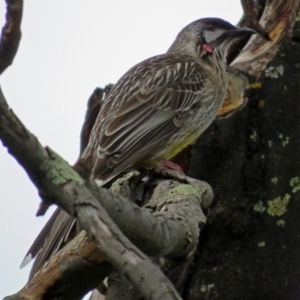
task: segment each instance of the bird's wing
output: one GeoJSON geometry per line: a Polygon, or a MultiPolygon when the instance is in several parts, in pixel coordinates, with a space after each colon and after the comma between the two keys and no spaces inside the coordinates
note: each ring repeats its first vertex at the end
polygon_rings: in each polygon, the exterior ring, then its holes
{"type": "Polygon", "coordinates": [[[188,117],[194,110],[195,106],[201,105],[201,91],[206,78],[206,73],[199,64],[192,60],[181,60],[173,58],[169,61],[165,58],[154,61],[150,61],[138,66],[137,70],[131,70],[131,78],[124,77],[115,87],[103,111],[100,112],[98,128],[99,132],[92,133],[91,137],[97,145],[98,156],[93,171],[95,177],[102,180],[113,177],[129,168],[143,158],[165,140],[176,133],[183,125],[188,117]],[[127,81],[131,81],[131,88],[126,89],[127,81]],[[143,75],[138,74],[143,71],[143,75]]]}
{"type": "Polygon", "coordinates": [[[73,227],[75,223],[75,219],[65,212],[58,207],[54,212],[51,217],[41,231],[28,251],[20,267],[22,268],[25,266],[36,257],[37,257],[31,270],[30,274],[30,278],[39,270],[43,267],[44,263],[60,249],[62,244],[66,242],[69,237],[70,231],[73,227]]]}
{"type": "MultiPolygon", "coordinates": [[[[179,63],[176,57],[168,61],[163,56],[153,59],[147,68],[148,60],[134,68],[124,75],[111,91],[105,101],[94,127],[90,140],[89,151],[95,152],[99,148],[104,154],[103,159],[97,158],[95,170],[100,179],[110,179],[130,167],[147,153],[153,150],[162,140],[167,138],[175,132],[183,125],[186,118],[195,103],[195,98],[201,91],[205,78],[205,74],[199,65],[192,61],[179,63]]],[[[31,276],[43,266],[45,262],[58,251],[60,247],[68,238],[70,231],[74,226],[74,219],[63,211],[57,208],[29,250],[20,267],[24,266],[37,256],[37,258],[31,271],[31,276]]]]}

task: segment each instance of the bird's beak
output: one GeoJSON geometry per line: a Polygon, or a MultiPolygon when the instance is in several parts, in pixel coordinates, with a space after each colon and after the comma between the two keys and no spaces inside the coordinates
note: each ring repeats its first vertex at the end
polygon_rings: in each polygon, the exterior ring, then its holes
{"type": "Polygon", "coordinates": [[[256,34],[258,33],[254,30],[249,28],[235,28],[237,29],[230,30],[224,33],[227,39],[227,37],[237,37],[245,35],[249,35],[256,34]]]}
{"type": "Polygon", "coordinates": [[[249,28],[241,28],[235,27],[234,29],[226,31],[219,37],[217,39],[215,42],[215,45],[219,45],[222,44],[225,40],[229,40],[230,42],[235,38],[241,37],[242,36],[255,34],[258,33],[254,30],[249,28]]]}
{"type": "Polygon", "coordinates": [[[218,45],[222,44],[225,40],[229,41],[229,44],[234,39],[245,35],[249,35],[257,33],[255,30],[248,28],[241,28],[235,27],[234,29],[223,32],[223,34],[217,38],[216,42],[215,40],[216,45],[218,45]]]}

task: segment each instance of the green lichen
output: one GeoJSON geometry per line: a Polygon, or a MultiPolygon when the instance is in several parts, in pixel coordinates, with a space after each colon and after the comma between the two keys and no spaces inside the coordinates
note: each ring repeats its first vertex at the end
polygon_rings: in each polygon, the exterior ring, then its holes
{"type": "Polygon", "coordinates": [[[266,209],[265,206],[264,206],[262,201],[261,200],[259,201],[254,205],[253,210],[258,212],[263,213],[265,210],[266,209]]]}
{"type": "Polygon", "coordinates": [[[266,242],[264,241],[262,241],[257,244],[259,248],[260,247],[265,247],[266,246],[266,242]]]}
{"type": "Polygon", "coordinates": [[[48,148],[46,149],[49,155],[49,158],[44,161],[41,165],[40,168],[42,173],[55,185],[60,186],[72,181],[77,184],[81,185],[85,184],[84,183],[82,179],[70,166],[67,162],[56,153],[52,150],[48,148]]]}
{"type": "Polygon", "coordinates": [[[199,200],[200,202],[202,199],[202,195],[201,191],[200,191],[193,186],[188,184],[180,184],[166,193],[159,202],[158,204],[159,206],[163,205],[167,203],[176,202],[181,200],[183,195],[192,195],[196,196],[199,200]]]}
{"type": "Polygon", "coordinates": [[[207,293],[216,286],[214,285],[216,284],[205,284],[201,285],[200,289],[202,293],[207,293]]]}
{"type": "Polygon", "coordinates": [[[300,190],[300,180],[298,176],[293,178],[290,181],[290,185],[292,188],[292,192],[295,193],[300,190]]]}
{"type": "Polygon", "coordinates": [[[110,192],[111,191],[115,193],[119,193],[120,191],[120,187],[124,185],[125,184],[127,184],[130,180],[131,179],[139,175],[139,172],[135,171],[132,171],[127,173],[123,176],[114,181],[110,188],[110,192]]]}
{"type": "Polygon", "coordinates": [[[276,222],[277,226],[279,226],[284,227],[285,225],[285,220],[281,219],[276,222]]]}
{"type": "Polygon", "coordinates": [[[284,147],[288,145],[289,143],[290,138],[288,137],[284,137],[284,135],[283,134],[279,134],[279,139],[283,140],[282,143],[282,144],[284,147]]]}
{"type": "Polygon", "coordinates": [[[163,200],[163,202],[177,201],[176,200],[176,198],[179,196],[181,199],[182,195],[192,195],[196,196],[200,201],[202,197],[202,195],[201,191],[200,191],[193,186],[189,184],[181,184],[177,186],[169,191],[165,196],[163,200]]]}
{"type": "Polygon", "coordinates": [[[262,109],[263,108],[265,107],[266,101],[264,100],[260,100],[259,103],[258,107],[262,109]]]}
{"type": "Polygon", "coordinates": [[[296,17],[295,21],[298,22],[300,21],[300,9],[299,9],[297,14],[296,17]]]}
{"type": "Polygon", "coordinates": [[[280,195],[273,200],[268,201],[268,205],[267,212],[270,216],[280,216],[287,212],[287,206],[291,197],[290,194],[286,194],[282,199],[280,195]]]}
{"type": "Polygon", "coordinates": [[[258,140],[257,139],[257,132],[256,131],[252,131],[254,132],[250,135],[250,139],[252,139],[254,141],[258,140]]]}
{"type": "Polygon", "coordinates": [[[267,77],[274,78],[278,78],[283,75],[284,71],[284,67],[281,65],[277,66],[271,66],[265,70],[265,76],[267,77]]]}
{"type": "Polygon", "coordinates": [[[278,180],[278,179],[279,178],[275,177],[271,179],[271,183],[276,184],[277,184],[278,180]]]}
{"type": "Polygon", "coordinates": [[[282,141],[282,144],[284,147],[288,145],[289,143],[289,137],[286,137],[284,141],[282,141]]]}

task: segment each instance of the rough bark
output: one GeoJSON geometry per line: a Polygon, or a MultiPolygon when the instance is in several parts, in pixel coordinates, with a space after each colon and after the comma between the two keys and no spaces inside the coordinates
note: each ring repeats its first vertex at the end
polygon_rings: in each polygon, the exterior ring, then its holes
{"type": "Polygon", "coordinates": [[[0,74],[2,74],[9,65],[11,65],[17,52],[19,45],[21,37],[21,33],[20,26],[22,18],[23,8],[23,0],[6,0],[6,22],[2,30],[1,36],[0,47],[0,74]]]}
{"type": "MultiPolygon", "coordinates": [[[[113,218],[121,224],[123,232],[128,232],[132,240],[142,248],[148,248],[150,253],[160,255],[175,257],[185,256],[194,249],[198,239],[198,224],[205,222],[205,218],[200,207],[201,191],[191,185],[187,185],[170,183],[168,188],[160,189],[150,206],[158,208],[154,216],[147,210],[143,210],[119,195],[98,187],[91,181],[84,181],[66,162],[50,149],[42,147],[35,136],[31,134],[9,108],[1,91],[0,92],[0,138],[11,154],[17,159],[39,191],[41,197],[47,206],[52,203],[56,203],[70,214],[76,218],[80,225],[89,235],[93,239],[103,255],[111,264],[126,275],[146,299],[158,299],[162,297],[166,299],[181,299],[172,285],[155,264],[143,253],[126,238],[117,226],[110,218],[100,202],[110,211],[113,218]],[[149,286],[156,287],[149,290],[149,286]],[[184,206],[179,208],[178,203],[184,206]]],[[[47,282],[45,278],[47,290],[41,290],[39,285],[33,284],[39,288],[39,294],[36,294],[27,286],[10,299],[17,299],[21,296],[24,300],[32,298],[39,299],[45,297],[46,292],[48,298],[57,297],[57,289],[52,289],[58,280],[47,282]]],[[[70,297],[60,293],[60,299],[69,299],[70,297]]],[[[44,211],[44,204],[39,212],[44,211]]],[[[61,280],[60,274],[55,278],[61,280]]],[[[78,293],[79,299],[82,294],[78,293]]]]}
{"type": "MultiPolygon", "coordinates": [[[[205,218],[199,209],[199,202],[195,196],[199,192],[194,191],[186,185],[182,185],[178,183],[163,180],[157,186],[151,198],[148,206],[155,210],[153,214],[156,217],[150,222],[151,214],[135,207],[129,202],[118,202],[111,198],[107,203],[111,208],[107,207],[109,212],[113,215],[115,220],[122,219],[117,222],[125,233],[131,231],[132,240],[137,242],[141,249],[150,254],[154,253],[158,255],[169,252],[171,256],[175,254],[173,250],[177,247],[178,243],[184,243],[181,248],[184,251],[174,256],[183,256],[195,249],[196,243],[198,239],[198,226],[205,222],[205,218]],[[132,230],[133,226],[137,227],[138,225],[128,221],[128,215],[130,215],[133,209],[138,216],[139,224],[143,225],[141,220],[148,220],[149,229],[144,229],[144,236],[140,236],[143,230],[141,225],[139,230],[132,230]],[[182,242],[179,236],[175,234],[178,230],[176,223],[185,230],[185,235],[182,242]],[[186,228],[187,224],[184,220],[188,220],[193,228],[186,228]],[[120,225],[126,217],[127,215],[127,226],[123,222],[123,227],[120,225]],[[158,236],[163,233],[163,242],[158,236]],[[146,233],[150,229],[152,236],[146,233]],[[189,218],[185,218],[188,214],[189,218]],[[198,221],[193,216],[194,214],[198,221]]],[[[82,232],[53,257],[41,271],[37,273],[21,291],[16,295],[10,297],[9,299],[29,299],[33,297],[37,299],[58,297],[60,299],[79,299],[90,290],[95,287],[107,276],[111,273],[113,269],[111,265],[98,249],[93,241],[87,238],[86,234],[82,232]]],[[[122,182],[122,190],[124,187],[124,182],[122,182]]]]}
{"type": "MultiPolygon", "coordinates": [[[[267,48],[261,47],[262,53],[239,66],[260,77],[256,79],[250,76],[251,88],[248,94],[249,101],[243,109],[230,117],[217,120],[205,133],[193,148],[190,162],[189,175],[209,182],[214,189],[215,197],[211,214],[201,236],[194,269],[187,283],[185,299],[217,299],[228,300],[240,299],[251,300],[280,299],[295,300],[300,298],[299,270],[300,256],[300,220],[298,214],[300,207],[299,153],[300,145],[300,107],[299,103],[300,89],[300,44],[300,26],[297,20],[292,36],[285,31],[281,42],[267,48]]],[[[287,16],[284,10],[283,20],[299,18],[295,14],[299,7],[299,1],[288,1],[280,4],[293,5],[293,9],[287,16]]],[[[269,23],[279,22],[275,13],[269,23]]],[[[250,43],[248,49],[254,49],[254,45],[250,43]]],[[[278,5],[278,1],[272,1],[273,5],[278,5]]],[[[276,32],[271,30],[271,38],[276,32]]],[[[290,32],[290,28],[284,28],[290,32]]]]}

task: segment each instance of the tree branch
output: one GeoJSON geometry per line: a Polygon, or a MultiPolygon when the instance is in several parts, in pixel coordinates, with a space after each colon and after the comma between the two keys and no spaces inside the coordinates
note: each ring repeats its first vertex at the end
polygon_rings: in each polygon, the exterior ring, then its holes
{"type": "Polygon", "coordinates": [[[238,23],[243,26],[252,28],[256,30],[262,37],[268,41],[270,41],[270,39],[269,35],[264,29],[259,22],[259,21],[261,14],[265,7],[265,3],[262,1],[259,2],[251,0],[241,0],[242,7],[244,12],[244,14],[240,22],[238,23]]]}
{"type": "MultiPolygon", "coordinates": [[[[55,203],[59,205],[70,214],[77,217],[80,224],[95,241],[102,254],[115,266],[126,275],[146,299],[156,298],[173,299],[181,299],[173,286],[156,265],[127,239],[109,217],[98,201],[95,196],[109,199],[111,210],[115,204],[112,200],[116,200],[114,195],[107,191],[94,187],[91,191],[87,188],[83,179],[61,158],[49,148],[43,148],[35,136],[30,133],[8,106],[0,89],[0,138],[11,153],[24,168],[32,181],[38,189],[43,202],[40,212],[44,212],[50,204],[55,203]],[[153,285],[153,289],[148,288],[153,285]]],[[[136,207],[129,210],[130,214],[134,211],[136,215],[135,221],[144,221],[145,211],[149,214],[145,221],[151,221],[151,225],[161,229],[157,231],[161,236],[153,240],[153,232],[148,230],[148,243],[144,243],[146,230],[135,233],[133,239],[143,245],[151,245],[149,252],[157,253],[159,246],[161,254],[172,256],[180,256],[188,253],[197,245],[198,235],[198,224],[206,221],[199,205],[199,200],[201,196],[193,186],[179,185],[173,189],[169,195],[164,195],[164,200],[158,201],[158,210],[155,217],[145,209],[142,214],[136,207]],[[201,212],[197,220],[193,225],[183,222],[179,226],[173,219],[187,219],[188,210],[183,207],[178,214],[175,202],[185,203],[184,207],[188,206],[190,196],[194,199],[191,211],[201,212]],[[170,228],[179,231],[181,239],[170,233],[170,228]],[[181,196],[178,192],[180,186],[182,195],[188,198],[174,200],[174,196],[181,196]],[[168,213],[164,214],[159,212],[162,207],[168,207],[168,213]],[[182,248],[179,252],[178,248],[182,248]]],[[[42,299],[47,291],[47,297],[53,298],[65,288],[63,282],[70,283],[70,277],[78,275],[78,272],[73,272],[74,260],[60,258],[66,249],[56,255],[47,268],[35,276],[31,282],[17,294],[7,298],[12,299],[25,299],[32,298],[33,292],[36,299],[42,299]],[[53,268],[58,261],[57,267],[53,268]]],[[[0,47],[0,74],[12,63],[17,50],[21,36],[20,25],[22,14],[22,1],[7,1],[7,22],[3,29],[0,47]]],[[[103,264],[101,264],[101,277],[97,265],[94,272],[87,272],[94,277],[94,281],[88,280],[89,289],[93,288],[103,277],[103,264]]],[[[87,261],[75,259],[75,265],[81,272],[92,266],[87,261]]],[[[81,297],[86,292],[87,286],[83,284],[80,292],[73,290],[73,294],[69,294],[65,299],[81,297]]],[[[125,207],[126,200],[119,197],[120,204],[119,209],[125,207]]],[[[67,248],[74,254],[73,242],[67,248]]],[[[142,229],[141,223],[130,226],[142,229]]],[[[99,103],[93,102],[97,104],[92,111],[97,111],[99,103]]],[[[85,124],[88,130],[93,125],[85,124]]],[[[92,116],[86,117],[93,120],[92,116]]],[[[94,186],[90,182],[89,186],[94,186]]]]}
{"type": "MultiPolygon", "coordinates": [[[[109,212],[116,211],[112,218],[116,220],[120,219],[120,224],[124,224],[124,232],[130,233],[131,237],[136,240],[141,249],[148,253],[156,254],[158,256],[171,250],[170,245],[178,244],[177,238],[182,240],[182,256],[196,248],[199,232],[198,225],[204,224],[205,218],[200,208],[198,191],[193,186],[183,185],[173,180],[159,180],[148,205],[150,207],[156,211],[152,214],[147,210],[137,207],[128,201],[119,202],[114,199],[105,201],[109,212]],[[182,238],[177,236],[177,232],[181,232],[178,227],[185,228],[185,234],[182,238]],[[128,215],[133,209],[136,217],[132,223],[128,215]],[[132,230],[133,226],[139,230],[132,230]],[[127,217],[127,227],[125,223],[127,217]]],[[[102,253],[98,250],[93,242],[87,239],[85,234],[81,233],[53,257],[40,273],[39,271],[32,279],[17,295],[25,298],[33,295],[37,300],[46,294],[50,298],[63,292],[65,299],[75,299],[76,294],[79,298],[95,286],[112,271],[102,253]],[[81,274],[85,274],[85,281],[82,280],[81,274]],[[65,287],[64,282],[73,283],[65,287]]],[[[208,201],[212,201],[209,187],[204,198],[208,201]]],[[[204,191],[207,184],[200,182],[194,181],[194,185],[198,184],[204,191]]],[[[124,187],[124,181],[120,186],[124,187]]]]}
{"type": "Polygon", "coordinates": [[[88,238],[86,233],[82,231],[60,251],[56,253],[40,272],[36,273],[34,277],[25,286],[25,287],[16,294],[8,297],[5,299],[51,299],[55,298],[64,299],[81,299],[90,290],[99,284],[109,273],[114,268],[107,262],[94,243],[88,238]]]}
{"type": "Polygon", "coordinates": [[[98,247],[106,258],[117,268],[123,271],[146,299],[156,298],[171,299],[180,299],[175,289],[159,268],[152,263],[150,259],[129,241],[122,233],[111,219],[97,200],[86,187],[83,180],[79,176],[64,160],[48,148],[43,148],[36,138],[29,132],[15,115],[9,108],[1,90],[0,92],[0,137],[9,151],[18,161],[23,167],[39,191],[41,198],[48,203],[53,203],[57,204],[73,216],[77,217],[78,221],[87,232],[95,241],[98,247]],[[153,290],[149,289],[149,285],[156,288],[153,290]]]}
{"type": "Polygon", "coordinates": [[[23,0],[6,0],[7,7],[6,14],[6,23],[3,28],[2,31],[0,43],[0,74],[2,74],[9,65],[11,65],[16,54],[18,49],[21,36],[21,32],[20,27],[22,18],[23,6],[23,0]]]}
{"type": "Polygon", "coordinates": [[[224,101],[220,109],[217,114],[216,118],[224,117],[228,117],[230,113],[235,111],[243,107],[247,103],[245,95],[245,91],[249,88],[249,83],[247,77],[240,72],[239,70],[232,68],[228,66],[227,68],[227,72],[228,84],[224,101]]]}
{"type": "MultiPolygon", "coordinates": [[[[86,187],[85,183],[67,163],[49,148],[43,148],[36,138],[28,131],[8,106],[2,93],[0,90],[0,137],[9,151],[23,167],[37,188],[42,199],[48,203],[55,203],[77,218],[82,227],[96,243],[102,254],[118,269],[125,273],[146,299],[156,298],[171,299],[176,299],[180,298],[171,284],[157,267],[138,249],[124,236],[99,203],[98,198],[112,214],[113,218],[120,221],[123,231],[133,232],[132,239],[138,244],[147,246],[149,253],[173,256],[184,256],[194,248],[198,239],[198,224],[205,221],[201,210],[199,200],[202,196],[195,187],[184,185],[175,186],[173,190],[161,200],[161,194],[156,198],[158,211],[153,216],[148,210],[144,210],[129,202],[122,197],[102,188],[95,187],[93,182],[89,182],[90,190],[86,187]],[[197,213],[198,219],[191,219],[189,208],[197,213]],[[159,211],[168,207],[167,211],[163,214],[159,211]],[[183,207],[178,210],[177,203],[181,203],[183,207]],[[152,286],[156,289],[151,291],[148,286],[152,286]],[[146,239],[151,241],[146,244],[146,239]],[[180,195],[177,190],[181,189],[180,195]],[[129,224],[128,220],[133,220],[129,224]],[[192,220],[191,224],[187,223],[192,220]]],[[[24,299],[29,295],[23,294],[24,299]]]]}
{"type": "Polygon", "coordinates": [[[274,58],[284,37],[290,36],[292,31],[293,26],[296,19],[295,17],[299,9],[300,1],[298,0],[279,0],[275,1],[268,1],[260,18],[259,23],[263,28],[265,32],[268,32],[270,38],[270,42],[258,35],[252,36],[248,43],[244,48],[241,53],[231,64],[231,66],[248,73],[253,76],[259,77],[264,70],[269,62],[274,58]]]}

